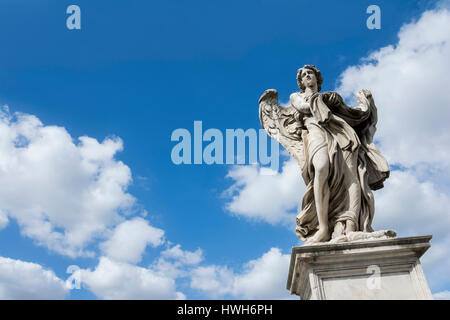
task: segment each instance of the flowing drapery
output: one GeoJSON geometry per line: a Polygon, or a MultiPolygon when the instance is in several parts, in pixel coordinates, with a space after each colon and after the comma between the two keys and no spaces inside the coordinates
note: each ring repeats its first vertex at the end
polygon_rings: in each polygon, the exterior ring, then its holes
{"type": "Polygon", "coordinates": [[[323,147],[327,148],[330,163],[328,179],[330,194],[328,213],[329,224],[333,226],[340,221],[344,222],[351,219],[357,227],[357,231],[373,232],[371,225],[374,213],[374,201],[372,191],[383,187],[383,182],[389,175],[389,166],[373,142],[373,136],[376,130],[377,116],[377,110],[370,93],[366,91],[359,96],[359,103],[357,107],[349,107],[336,92],[315,93],[310,99],[310,107],[311,115],[304,120],[309,131],[315,131],[314,135],[304,129],[302,136],[305,146],[304,151],[307,162],[301,172],[306,184],[306,191],[303,199],[301,212],[297,215],[296,233],[304,242],[318,230],[318,220],[315,207],[313,183],[314,177],[314,169],[312,165],[312,158],[317,150],[323,147]],[[345,174],[349,173],[342,169],[347,165],[349,155],[355,155],[357,169],[355,174],[361,190],[361,203],[359,212],[350,211],[346,206],[349,195],[345,174]],[[320,136],[316,133],[320,132],[320,136]]]}

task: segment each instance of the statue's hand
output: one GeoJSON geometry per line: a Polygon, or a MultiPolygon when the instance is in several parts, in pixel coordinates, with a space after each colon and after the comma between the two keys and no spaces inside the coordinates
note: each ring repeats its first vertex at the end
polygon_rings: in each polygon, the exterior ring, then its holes
{"type": "Polygon", "coordinates": [[[372,93],[368,90],[367,89],[363,89],[362,91],[365,96],[369,99],[372,98],[372,93]]]}
{"type": "Polygon", "coordinates": [[[368,90],[367,89],[363,89],[363,90],[356,92],[355,91],[355,95],[358,99],[358,102],[361,103],[368,100],[373,99],[372,97],[372,93],[368,90]]]}

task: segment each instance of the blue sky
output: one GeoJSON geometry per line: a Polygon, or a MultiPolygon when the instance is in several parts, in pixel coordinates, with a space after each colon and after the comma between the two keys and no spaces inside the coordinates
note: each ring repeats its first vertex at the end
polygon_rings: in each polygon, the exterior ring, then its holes
{"type": "MultiPolygon", "coordinates": [[[[347,70],[352,66],[364,66],[363,57],[399,41],[399,31],[403,25],[417,22],[426,10],[445,10],[434,1],[186,1],[5,1],[0,2],[0,38],[2,42],[0,53],[0,105],[8,105],[10,116],[17,112],[36,116],[45,126],[57,126],[70,135],[75,146],[80,146],[78,137],[87,136],[100,142],[121,140],[124,146],[108,154],[97,170],[120,163],[129,168],[131,180],[120,180],[119,196],[132,195],[135,200],[125,211],[134,211],[119,215],[123,220],[112,221],[90,238],[82,248],[93,252],[92,256],[64,254],[27,229],[24,215],[15,214],[12,197],[21,195],[7,193],[2,200],[10,204],[0,206],[8,220],[0,231],[0,256],[36,264],[63,280],[68,278],[66,267],[77,264],[83,270],[94,270],[105,252],[101,244],[109,239],[120,223],[143,216],[144,224],[164,231],[163,243],[148,241],[137,263],[126,262],[131,266],[151,269],[175,286],[174,290],[190,298],[259,298],[240,285],[214,296],[214,290],[203,285],[209,269],[219,284],[224,279],[242,280],[253,271],[252,266],[278,256],[286,261],[291,247],[299,243],[289,222],[271,222],[257,215],[253,218],[243,209],[229,210],[233,199],[223,192],[236,185],[239,168],[228,165],[174,165],[170,156],[174,143],[170,141],[171,132],[180,127],[193,131],[193,121],[202,120],[204,129],[260,128],[257,101],[262,92],[269,88],[277,88],[281,101],[287,101],[290,93],[296,91],[296,70],[304,64],[317,64],[325,78],[323,90],[353,90],[354,79],[364,80],[364,69],[359,70],[359,78],[347,70]],[[81,9],[82,30],[67,30],[66,25],[66,7],[76,3],[81,9]],[[369,30],[366,26],[366,7],[376,3],[381,9],[381,30],[369,30]],[[201,249],[202,262],[183,263],[177,254],[161,254],[178,244],[189,254],[201,249]],[[166,274],[154,265],[163,256],[178,269],[177,275],[166,274]]],[[[447,196],[448,190],[446,155],[436,156],[439,161],[430,163],[419,157],[416,161],[395,157],[394,147],[382,144],[384,135],[381,130],[381,150],[385,150],[393,168],[408,168],[413,183],[431,185],[437,199],[447,196]]],[[[64,297],[69,299],[109,297],[121,285],[101,287],[92,272],[80,290],[67,291],[64,297]]],[[[431,285],[433,293],[448,292],[450,282],[435,280],[431,285]]],[[[48,219],[53,228],[62,234],[67,231],[58,221],[60,212],[48,219]]],[[[53,190],[52,181],[43,176],[33,188],[53,190]]],[[[294,196],[285,210],[287,215],[295,213],[298,199],[294,196]]],[[[387,218],[380,219],[379,227],[401,222],[387,218]]],[[[173,298],[172,292],[159,296],[157,290],[148,297],[173,298]]],[[[403,235],[418,235],[414,228],[405,227],[403,235]]],[[[282,289],[273,293],[274,298],[289,297],[282,289]]],[[[388,119],[385,126],[380,123],[379,129],[391,133],[388,119]]],[[[32,208],[34,197],[23,197],[32,208]]],[[[388,200],[381,199],[382,207],[388,208],[388,200]]],[[[443,140],[449,132],[442,126],[443,140]]],[[[379,118],[396,116],[385,112],[379,118]]],[[[443,236],[438,244],[447,243],[448,239],[443,236]]],[[[424,132],[429,128],[425,125],[416,130],[424,132]]],[[[22,120],[12,119],[8,127],[22,120]]],[[[54,171],[71,169],[55,166],[54,171]]],[[[120,212],[119,204],[110,210],[120,212]]],[[[397,230],[403,227],[390,225],[397,230]]],[[[250,185],[244,181],[244,189],[250,185]]]]}

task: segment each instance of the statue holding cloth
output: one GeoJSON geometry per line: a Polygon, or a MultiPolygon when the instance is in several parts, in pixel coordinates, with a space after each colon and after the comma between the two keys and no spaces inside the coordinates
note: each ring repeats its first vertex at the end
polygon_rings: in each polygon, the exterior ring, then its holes
{"type": "Polygon", "coordinates": [[[376,130],[377,110],[371,93],[367,89],[357,93],[358,104],[355,108],[347,105],[337,92],[320,92],[323,79],[319,70],[314,65],[306,65],[297,72],[297,82],[301,91],[291,94],[289,107],[278,107],[278,93],[275,89],[266,90],[259,100],[259,112],[261,124],[270,136],[278,141],[297,161],[302,171],[302,176],[306,186],[301,209],[296,218],[296,235],[308,244],[324,242],[356,232],[373,233],[372,222],[374,214],[374,200],[372,190],[383,188],[383,183],[389,176],[389,165],[372,141],[376,130]]]}

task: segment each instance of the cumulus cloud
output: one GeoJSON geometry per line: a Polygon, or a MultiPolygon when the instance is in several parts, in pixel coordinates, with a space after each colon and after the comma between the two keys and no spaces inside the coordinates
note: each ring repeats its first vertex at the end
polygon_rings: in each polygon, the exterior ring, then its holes
{"type": "Polygon", "coordinates": [[[232,186],[223,194],[231,200],[226,204],[226,209],[236,215],[256,220],[261,220],[273,224],[281,223],[287,225],[295,223],[295,217],[296,211],[301,202],[301,197],[305,188],[301,175],[300,169],[295,160],[291,159],[284,162],[281,171],[269,175],[263,170],[271,170],[256,165],[248,166],[235,166],[228,172],[227,177],[233,180],[232,186]]]}
{"type": "Polygon", "coordinates": [[[225,266],[208,265],[210,266],[202,266],[197,268],[192,271],[191,278],[190,286],[195,289],[197,289],[207,293],[210,296],[216,298],[230,293],[233,291],[234,273],[225,266]]]}
{"type": "Polygon", "coordinates": [[[438,190],[433,183],[426,181],[420,182],[410,171],[393,171],[391,176],[383,189],[379,191],[375,192],[376,209],[374,225],[380,229],[395,228],[398,230],[400,235],[409,236],[427,234],[432,234],[439,239],[446,236],[450,227],[450,216],[447,209],[450,207],[450,197],[446,194],[438,190]]]}
{"type": "Polygon", "coordinates": [[[203,253],[201,249],[194,251],[182,250],[179,244],[161,251],[159,256],[149,267],[143,267],[136,265],[147,245],[158,246],[163,243],[163,231],[149,226],[147,222],[139,218],[137,218],[123,223],[117,227],[105,250],[110,255],[101,257],[98,264],[93,271],[89,269],[81,269],[75,272],[74,276],[89,290],[102,299],[186,299],[185,295],[177,290],[177,279],[189,277],[191,270],[203,260],[203,253]],[[132,240],[125,239],[126,234],[131,236],[132,240]],[[128,232],[137,233],[132,237],[128,232]],[[126,253],[127,248],[131,253],[126,253]],[[123,244],[120,240],[124,240],[123,244]]]}
{"type": "Polygon", "coordinates": [[[251,261],[247,263],[242,274],[239,274],[234,281],[233,295],[248,299],[280,299],[292,297],[289,295],[286,289],[286,278],[289,268],[290,254],[282,254],[281,250],[277,248],[272,248],[260,258],[251,261]]]}
{"type": "Polygon", "coordinates": [[[21,261],[3,257],[0,257],[0,299],[62,299],[69,293],[64,282],[55,275],[53,271],[45,269],[39,264],[21,261]]]}
{"type": "Polygon", "coordinates": [[[203,253],[201,249],[199,247],[195,252],[183,250],[181,249],[181,245],[178,244],[174,246],[173,247],[166,250],[161,253],[161,256],[166,259],[172,259],[186,265],[194,265],[200,263],[203,259],[203,253]]]}
{"type": "Polygon", "coordinates": [[[277,248],[272,248],[258,259],[252,260],[245,264],[242,272],[237,273],[225,266],[218,266],[214,265],[198,267],[192,271],[191,280],[191,287],[195,289],[203,291],[213,297],[222,297],[227,296],[236,299],[285,299],[294,298],[286,291],[286,279],[289,267],[290,258],[290,254],[282,254],[281,250],[277,248]]]}
{"type": "Polygon", "coordinates": [[[5,226],[8,217],[17,220],[23,235],[32,238],[35,242],[59,253],[73,257],[90,253],[84,250],[93,238],[100,236],[108,229],[122,220],[121,214],[131,210],[135,200],[126,190],[131,181],[131,173],[129,168],[113,157],[123,148],[120,138],[108,138],[101,142],[86,136],[80,137],[76,143],[71,136],[63,127],[43,125],[41,121],[33,115],[18,113],[11,114],[5,106],[0,112],[0,180],[4,187],[0,188],[0,227],[5,226]]]}
{"type": "Polygon", "coordinates": [[[138,217],[131,220],[125,221],[116,227],[111,237],[105,242],[101,244],[101,247],[106,256],[112,259],[123,262],[135,263],[140,262],[147,245],[154,247],[161,245],[164,241],[164,231],[149,225],[148,221],[138,217]]]}
{"type": "Polygon", "coordinates": [[[199,248],[194,251],[182,250],[180,245],[178,244],[161,252],[160,257],[149,267],[161,274],[167,276],[174,278],[181,278],[188,277],[193,267],[194,267],[204,260],[203,251],[199,248]]]}
{"type": "Polygon", "coordinates": [[[361,64],[347,68],[340,77],[337,91],[348,97],[355,91],[366,88],[371,90],[378,108],[379,118],[378,129],[376,137],[383,153],[387,155],[390,164],[400,164],[408,167],[421,163],[442,165],[450,163],[450,154],[446,148],[450,143],[450,134],[448,130],[448,120],[450,116],[450,95],[448,91],[448,83],[450,83],[450,37],[450,10],[444,9],[424,12],[418,21],[407,24],[402,27],[398,35],[398,43],[379,49],[363,59],[361,64]]]}
{"type": "Polygon", "coordinates": [[[132,264],[115,261],[105,257],[101,257],[98,265],[93,271],[86,269],[78,270],[78,276],[82,284],[87,286],[88,289],[101,299],[186,299],[184,294],[176,291],[175,281],[172,277],[165,276],[148,268],[143,268],[132,264]]]}
{"type": "Polygon", "coordinates": [[[450,300],[450,291],[446,290],[447,291],[444,291],[433,294],[433,298],[439,300],[450,300]]]}
{"type": "Polygon", "coordinates": [[[7,216],[4,212],[0,210],[0,230],[4,228],[8,225],[9,221],[8,217],[7,216]]]}

